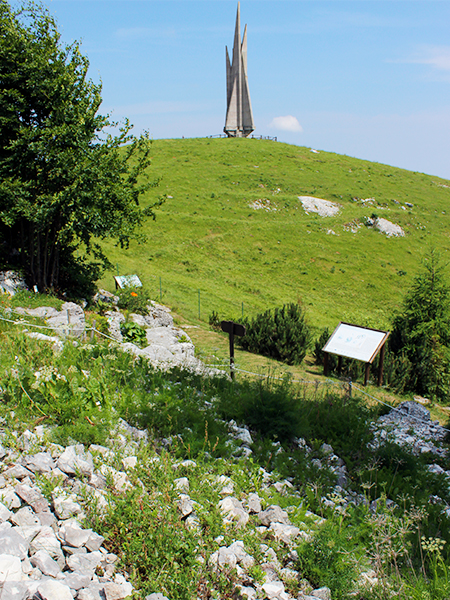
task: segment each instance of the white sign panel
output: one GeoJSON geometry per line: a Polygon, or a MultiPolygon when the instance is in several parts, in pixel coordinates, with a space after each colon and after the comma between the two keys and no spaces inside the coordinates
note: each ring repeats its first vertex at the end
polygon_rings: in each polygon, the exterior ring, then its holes
{"type": "Polygon", "coordinates": [[[366,363],[371,363],[386,340],[389,334],[387,332],[365,328],[345,323],[340,323],[324,347],[322,351],[362,361],[366,363]]]}
{"type": "Polygon", "coordinates": [[[126,287],[142,287],[142,283],[137,275],[130,275],[126,276],[115,276],[114,278],[117,284],[120,289],[124,289],[126,287]]]}

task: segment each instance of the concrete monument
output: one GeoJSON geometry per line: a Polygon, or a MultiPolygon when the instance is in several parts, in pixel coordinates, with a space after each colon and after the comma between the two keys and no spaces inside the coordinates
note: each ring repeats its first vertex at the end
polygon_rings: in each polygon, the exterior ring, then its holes
{"type": "Polygon", "coordinates": [[[234,42],[232,62],[231,65],[227,47],[226,51],[227,93],[227,107],[226,120],[224,131],[229,137],[247,137],[254,129],[254,125],[247,76],[247,26],[245,26],[243,38],[241,44],[240,35],[240,4],[238,1],[234,42]]]}

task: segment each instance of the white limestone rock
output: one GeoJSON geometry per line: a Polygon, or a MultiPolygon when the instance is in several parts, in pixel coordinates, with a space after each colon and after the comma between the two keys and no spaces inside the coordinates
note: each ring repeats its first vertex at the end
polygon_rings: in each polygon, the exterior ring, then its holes
{"type": "Polygon", "coordinates": [[[232,569],[236,568],[237,561],[234,552],[230,550],[226,547],[220,547],[218,551],[215,552],[210,556],[209,563],[213,568],[215,570],[221,570],[225,567],[232,569]]]}
{"type": "Polygon", "coordinates": [[[232,480],[227,476],[223,475],[216,477],[216,480],[217,484],[222,487],[221,488],[219,492],[221,495],[225,496],[233,494],[234,488],[234,484],[232,480]]]}
{"type": "Polygon", "coordinates": [[[69,475],[73,475],[77,474],[90,476],[93,474],[94,468],[92,456],[89,452],[85,452],[84,447],[80,444],[76,445],[68,446],[58,460],[57,465],[59,469],[69,475]]]}
{"type": "Polygon", "coordinates": [[[24,466],[34,473],[47,473],[51,472],[55,465],[54,461],[50,454],[46,452],[40,452],[35,454],[25,456],[23,460],[24,466]]]}
{"type": "Polygon", "coordinates": [[[53,558],[57,560],[63,556],[60,542],[57,538],[52,528],[48,526],[41,527],[40,533],[34,538],[30,544],[30,553],[33,554],[40,550],[44,550],[53,558]]]}
{"type": "Polygon", "coordinates": [[[79,590],[83,588],[88,587],[92,579],[92,573],[84,573],[81,571],[73,571],[64,573],[64,578],[60,580],[70,588],[74,590],[79,590]]]}
{"type": "Polygon", "coordinates": [[[52,577],[56,577],[61,571],[59,564],[44,550],[38,550],[30,559],[31,564],[36,567],[44,574],[52,577]]]}
{"type": "Polygon", "coordinates": [[[8,509],[6,505],[1,502],[0,503],[0,523],[8,521],[13,513],[8,509]]]}
{"type": "Polygon", "coordinates": [[[189,481],[187,477],[182,477],[174,480],[174,488],[185,494],[189,493],[189,481]]]}
{"type": "Polygon", "coordinates": [[[285,587],[282,581],[273,581],[262,584],[262,588],[266,595],[269,600],[283,598],[282,594],[286,593],[285,592],[285,587]]]}
{"type": "Polygon", "coordinates": [[[186,494],[180,494],[180,495],[177,501],[177,507],[181,513],[183,519],[192,513],[194,509],[194,501],[186,494]]]}
{"type": "MultiPolygon", "coordinates": [[[[31,507],[25,506],[20,509],[15,513],[11,517],[11,522],[20,527],[24,527],[41,526],[41,523],[38,517],[31,507]]],[[[0,520],[1,518],[1,512],[0,513],[0,520]]],[[[0,510],[1,511],[1,506],[0,510]]]]}
{"type": "Polygon", "coordinates": [[[66,302],[61,307],[61,311],[54,315],[47,318],[47,324],[60,335],[65,336],[69,334],[79,338],[84,332],[86,323],[83,309],[75,303],[71,302],[66,302]]]}
{"type": "Polygon", "coordinates": [[[59,539],[65,544],[73,547],[78,548],[86,544],[93,533],[91,529],[83,529],[76,520],[71,519],[71,520],[63,524],[60,528],[58,534],[59,539]]]}
{"type": "Polygon", "coordinates": [[[0,546],[1,552],[5,554],[19,557],[22,560],[26,558],[28,553],[29,545],[26,539],[15,530],[15,528],[10,528],[5,530],[0,531],[0,546]]]}
{"type": "Polygon", "coordinates": [[[21,558],[16,555],[7,554],[2,551],[2,554],[0,554],[0,584],[6,581],[19,581],[23,580],[27,578],[22,571],[21,558]]]}
{"type": "Polygon", "coordinates": [[[319,598],[321,600],[331,600],[331,592],[329,588],[327,587],[321,587],[310,592],[310,595],[315,598],[319,598]]]}
{"type": "Polygon", "coordinates": [[[104,584],[104,592],[106,600],[123,600],[126,598],[130,597],[133,592],[133,587],[130,583],[126,582],[121,584],[113,582],[108,582],[104,584]]]}
{"type": "Polygon", "coordinates": [[[73,597],[69,587],[66,585],[58,581],[49,579],[40,584],[37,589],[41,599],[44,600],[73,600],[73,597]]]}
{"type": "Polygon", "coordinates": [[[219,503],[219,507],[221,511],[225,516],[225,522],[236,522],[237,527],[241,527],[246,525],[249,519],[249,515],[245,510],[241,502],[237,498],[230,496],[225,497],[219,503]]]}
{"type": "Polygon", "coordinates": [[[282,509],[276,505],[270,505],[265,511],[261,511],[258,515],[259,520],[261,524],[268,527],[272,523],[277,522],[275,523],[291,524],[288,516],[287,512],[282,509]]]}
{"type": "Polygon", "coordinates": [[[262,511],[261,500],[257,493],[250,493],[247,499],[247,506],[250,514],[256,514],[261,512],[262,511]]]}
{"type": "Polygon", "coordinates": [[[299,528],[292,525],[288,525],[281,523],[276,522],[272,522],[269,527],[269,531],[273,536],[275,540],[282,542],[287,545],[291,544],[294,539],[299,536],[301,532],[299,528]]]}
{"type": "Polygon", "coordinates": [[[77,501],[77,496],[74,494],[69,494],[60,488],[55,488],[52,494],[54,512],[58,518],[64,520],[79,515],[83,512],[81,505],[77,501]]]}
{"type": "Polygon", "coordinates": [[[100,551],[96,551],[85,554],[74,554],[68,557],[66,562],[70,570],[75,571],[79,571],[89,573],[93,573],[102,560],[103,556],[100,551]]]}

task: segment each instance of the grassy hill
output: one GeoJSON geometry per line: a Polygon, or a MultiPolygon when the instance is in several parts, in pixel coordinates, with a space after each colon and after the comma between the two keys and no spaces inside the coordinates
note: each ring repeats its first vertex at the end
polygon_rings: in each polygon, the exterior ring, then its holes
{"type": "MultiPolygon", "coordinates": [[[[162,178],[160,186],[149,192],[148,202],[163,194],[168,196],[156,219],[146,224],[147,243],[120,250],[111,244],[106,245],[107,253],[121,274],[137,273],[159,300],[161,283],[162,300],[188,319],[198,319],[200,298],[200,319],[205,322],[214,309],[221,318],[253,313],[291,301],[301,300],[306,307],[310,322],[317,327],[334,327],[340,319],[380,327],[386,326],[416,271],[426,249],[433,245],[446,257],[450,248],[447,213],[450,196],[450,182],[439,178],[326,152],[315,153],[308,148],[267,141],[244,139],[180,139],[154,141],[151,176],[162,178]],[[341,211],[333,218],[305,212],[298,197],[308,195],[338,203],[341,211]],[[364,223],[371,216],[381,217],[401,226],[406,237],[390,238],[364,223]],[[254,203],[265,208],[251,208],[254,203]]],[[[111,272],[100,283],[111,290],[113,285],[111,272]]]]}

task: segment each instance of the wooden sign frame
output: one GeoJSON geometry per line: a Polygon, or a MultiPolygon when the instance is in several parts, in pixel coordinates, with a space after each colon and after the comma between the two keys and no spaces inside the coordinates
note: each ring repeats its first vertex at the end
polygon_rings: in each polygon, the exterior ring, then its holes
{"type": "Polygon", "coordinates": [[[328,376],[328,355],[333,354],[338,356],[338,375],[341,375],[342,365],[342,358],[345,357],[365,362],[365,372],[364,385],[366,386],[368,382],[370,373],[370,367],[377,355],[381,352],[380,357],[380,365],[377,383],[379,387],[382,385],[385,350],[385,344],[391,332],[364,327],[344,322],[340,322],[323,348],[324,356],[324,375],[328,376]]]}

